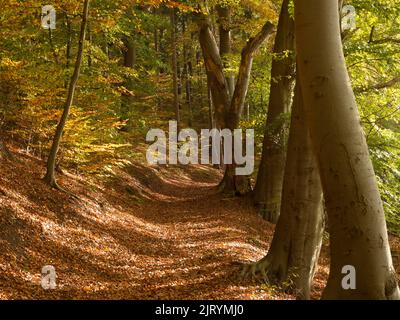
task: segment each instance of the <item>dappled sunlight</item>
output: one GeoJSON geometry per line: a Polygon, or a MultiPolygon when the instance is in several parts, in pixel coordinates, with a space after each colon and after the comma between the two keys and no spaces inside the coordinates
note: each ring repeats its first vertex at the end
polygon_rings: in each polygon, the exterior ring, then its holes
{"type": "Polygon", "coordinates": [[[0,248],[3,253],[0,258],[2,298],[86,298],[90,299],[117,298],[235,298],[262,298],[265,292],[254,292],[255,287],[242,287],[233,276],[238,261],[250,261],[260,258],[266,251],[269,243],[259,240],[270,238],[271,226],[262,220],[246,204],[246,198],[227,202],[214,190],[219,176],[211,167],[197,166],[164,168],[157,170],[136,164],[122,174],[106,183],[106,187],[68,173],[60,179],[73,192],[79,195],[79,199],[72,199],[67,195],[47,188],[41,180],[42,166],[37,173],[31,164],[37,160],[26,156],[19,166],[23,175],[13,175],[13,164],[1,162],[2,181],[1,212],[0,248]],[[53,265],[57,272],[57,290],[45,291],[40,287],[41,269],[45,265],[53,265]],[[125,190],[126,186],[140,190],[137,201],[133,201],[131,192],[125,190]],[[28,185],[23,183],[28,180],[32,182],[28,185]]]}

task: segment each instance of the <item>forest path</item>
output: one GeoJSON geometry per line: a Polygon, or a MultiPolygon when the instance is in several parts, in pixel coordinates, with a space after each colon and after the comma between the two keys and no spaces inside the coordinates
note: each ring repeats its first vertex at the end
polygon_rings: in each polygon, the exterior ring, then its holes
{"type": "MultiPolygon", "coordinates": [[[[130,277],[136,285],[135,293],[138,297],[164,299],[244,299],[267,298],[270,293],[256,285],[240,284],[235,278],[238,261],[255,261],[264,255],[267,250],[273,230],[273,226],[259,218],[248,199],[227,197],[217,192],[217,185],[221,177],[218,171],[206,166],[191,166],[187,167],[171,167],[158,170],[148,168],[142,171],[140,167],[132,168],[131,175],[140,181],[140,186],[147,185],[147,188],[139,190],[130,184],[131,194],[138,194],[146,199],[138,208],[132,208],[130,203],[122,210],[133,214],[131,222],[125,224],[133,227],[126,230],[128,238],[134,241],[131,245],[132,252],[139,257],[133,263],[138,272],[130,277]],[[139,218],[142,232],[137,234],[139,218]]],[[[117,291],[113,296],[122,294],[117,291]]]]}
{"type": "Polygon", "coordinates": [[[0,298],[71,299],[281,299],[289,296],[268,287],[236,280],[237,262],[249,262],[258,260],[266,254],[273,232],[273,226],[259,217],[248,199],[226,197],[216,192],[221,173],[209,167],[199,166],[152,168],[137,164],[117,173],[115,178],[103,184],[70,174],[63,175],[60,180],[61,184],[78,195],[81,199],[77,200],[55,190],[51,190],[42,182],[43,164],[39,159],[20,155],[21,163],[0,162],[0,298]],[[43,290],[40,285],[42,268],[45,264],[54,266],[57,273],[57,288],[53,290],[43,290]]]}

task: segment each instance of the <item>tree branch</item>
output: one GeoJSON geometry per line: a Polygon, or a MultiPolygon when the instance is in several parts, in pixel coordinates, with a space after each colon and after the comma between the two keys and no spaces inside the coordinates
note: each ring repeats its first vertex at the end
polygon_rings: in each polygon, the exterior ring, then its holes
{"type": "Polygon", "coordinates": [[[355,87],[354,90],[355,93],[362,93],[374,90],[378,90],[391,87],[395,85],[400,82],[400,76],[398,76],[388,81],[381,83],[379,83],[365,87],[359,86],[361,87],[355,87]]]}
{"type": "Polygon", "coordinates": [[[255,52],[268,37],[273,33],[274,29],[274,25],[268,21],[258,34],[252,38],[249,39],[246,45],[242,50],[241,57],[241,61],[237,80],[235,88],[230,107],[230,111],[227,115],[227,120],[226,120],[231,130],[237,127],[241,114],[243,110],[244,103],[247,93],[250,75],[252,67],[253,60],[253,56],[255,52]]]}
{"type": "Polygon", "coordinates": [[[212,32],[209,19],[205,15],[197,16],[197,22],[200,28],[199,36],[199,40],[205,64],[208,81],[209,82],[213,101],[215,108],[215,116],[218,128],[225,128],[225,114],[229,109],[230,100],[227,82],[223,72],[223,64],[220,55],[219,49],[215,38],[212,32]]]}

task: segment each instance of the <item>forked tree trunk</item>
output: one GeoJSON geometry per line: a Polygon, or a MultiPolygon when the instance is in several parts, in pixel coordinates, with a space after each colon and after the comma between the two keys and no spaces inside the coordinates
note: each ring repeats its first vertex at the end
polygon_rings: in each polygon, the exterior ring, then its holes
{"type": "Polygon", "coordinates": [[[62,116],[59,123],[58,123],[50,152],[47,163],[47,171],[44,179],[50,186],[61,189],[60,188],[57,183],[55,177],[55,169],[57,154],[61,140],[64,128],[68,118],[71,107],[73,102],[77,81],[79,77],[82,62],[84,46],[84,42],[88,20],[90,0],[84,0],[83,13],[80,34],[78,51],[76,60],[74,72],[71,79],[68,91],[68,95],[62,116]]]}
{"type": "Polygon", "coordinates": [[[273,58],[271,73],[270,96],[266,123],[264,135],[262,156],[257,177],[254,193],[254,201],[259,207],[264,218],[272,223],[276,223],[280,213],[280,209],[284,170],[286,148],[287,126],[282,116],[290,111],[293,89],[294,71],[295,67],[294,50],[294,22],[289,13],[289,0],[283,0],[275,41],[274,52],[277,56],[273,58]]]}
{"type": "Polygon", "coordinates": [[[295,26],[299,73],[303,94],[307,119],[310,129],[313,148],[317,157],[326,204],[330,237],[331,264],[328,282],[323,294],[324,299],[399,299],[400,295],[389,247],[385,217],[373,167],[370,158],[355,99],[346,67],[340,35],[338,0],[295,0],[295,26]],[[356,289],[346,289],[342,286],[343,275],[342,271],[344,266],[353,266],[355,269],[356,289]]]}
{"type": "Polygon", "coordinates": [[[281,213],[268,254],[260,261],[244,268],[244,271],[259,275],[269,280],[271,284],[279,285],[292,292],[300,299],[309,299],[311,285],[319,255],[322,241],[324,222],[322,199],[322,190],[316,160],[311,147],[311,141],[305,117],[301,92],[299,84],[297,84],[293,107],[288,146],[288,151],[285,170],[281,208],[281,213]]]}
{"type": "MultiPolygon", "coordinates": [[[[225,115],[225,119],[226,127],[232,131],[237,128],[239,125],[240,118],[243,112],[245,99],[247,95],[254,54],[261,45],[273,32],[273,25],[269,22],[267,22],[259,33],[254,37],[249,39],[241,54],[241,60],[235,88],[230,105],[230,109],[225,115]]],[[[234,163],[230,165],[227,165],[223,179],[220,185],[221,190],[226,193],[233,193],[237,195],[242,195],[251,191],[250,177],[246,176],[241,176],[235,175],[236,164],[234,163]]]]}
{"type": "MultiPolygon", "coordinates": [[[[252,67],[254,53],[261,45],[273,32],[273,26],[269,21],[265,24],[260,32],[254,37],[249,39],[241,54],[241,61],[237,80],[232,98],[229,97],[228,84],[224,75],[222,62],[217,44],[214,36],[211,31],[210,23],[207,17],[202,16],[198,18],[198,23],[200,27],[199,39],[206,67],[208,83],[211,89],[213,104],[214,102],[214,112],[217,128],[220,129],[227,128],[233,130],[238,127],[248,89],[250,75],[252,67]]],[[[231,194],[244,194],[250,191],[251,187],[249,177],[235,175],[235,171],[236,165],[233,163],[226,166],[224,176],[219,186],[221,191],[231,194]]]]}

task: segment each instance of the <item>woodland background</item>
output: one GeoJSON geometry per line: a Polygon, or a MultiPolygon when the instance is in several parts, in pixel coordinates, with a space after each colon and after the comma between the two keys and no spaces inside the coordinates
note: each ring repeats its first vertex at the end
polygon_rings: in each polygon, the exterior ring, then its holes
{"type": "MultiPolygon", "coordinates": [[[[91,184],[92,197],[96,197],[96,185],[113,181],[129,168],[136,168],[133,175],[143,175],[142,184],[161,188],[141,166],[145,164],[145,136],[150,128],[168,129],[168,121],[176,118],[177,104],[179,109],[181,128],[191,127],[197,130],[214,127],[212,103],[201,49],[198,38],[198,25],[195,19],[198,4],[194,1],[91,1],[82,65],[74,100],[58,154],[57,171],[68,188],[79,194],[89,188],[75,185],[74,178],[91,184]],[[176,56],[176,71],[173,61],[176,56]]],[[[57,29],[45,30],[40,26],[41,3],[36,1],[0,0],[0,139],[3,159],[7,153],[17,154],[16,170],[9,164],[2,164],[3,176],[9,174],[21,190],[33,185],[45,197],[44,202],[55,195],[38,183],[43,172],[36,174],[28,173],[34,166],[42,166],[49,152],[56,127],[63,111],[69,80],[73,73],[82,17],[82,0],[55,0],[51,2],[57,12],[57,29]]],[[[354,6],[357,14],[356,28],[343,34],[344,52],[383,201],[389,231],[392,236],[400,236],[400,3],[396,0],[354,0],[345,2],[354,6]]],[[[267,21],[277,24],[282,1],[270,0],[209,0],[208,4],[213,31],[218,40],[219,28],[224,27],[215,8],[218,5],[231,7],[231,20],[229,24],[232,40],[231,53],[223,56],[226,74],[237,75],[242,49],[248,40],[258,32],[267,21]]],[[[256,129],[256,160],[260,162],[264,132],[275,129],[265,127],[270,85],[272,60],[286,58],[273,55],[274,37],[269,37],[255,54],[244,110],[239,127],[256,129]]],[[[114,187],[138,205],[147,203],[134,187],[124,187],[115,183],[114,187]]],[[[290,122],[290,113],[281,116],[274,125],[290,122]]],[[[172,181],[167,192],[179,190],[179,185],[172,181]]],[[[265,235],[269,227],[263,224],[256,233],[265,235]]],[[[247,210],[247,204],[240,203],[233,211],[247,210]]],[[[153,168],[150,175],[164,174],[164,168],[157,170],[153,168]]],[[[209,177],[210,173],[194,171],[193,175],[209,177]]],[[[90,281],[85,287],[84,294],[93,291],[90,281]]],[[[220,199],[211,198],[213,205],[219,206],[220,199]]],[[[101,210],[91,203],[88,210],[101,210]]],[[[259,223],[255,215],[251,218],[255,226],[259,223]]],[[[52,204],[52,210],[59,211],[58,204],[52,204]]],[[[253,185],[258,170],[252,177],[253,185]]],[[[195,201],[186,206],[197,206],[195,201]]],[[[8,292],[2,298],[14,295],[8,292]]],[[[149,215],[158,210],[151,208],[149,215]]],[[[10,191],[0,189],[4,195],[10,191]]],[[[216,182],[213,176],[209,182],[216,182]]],[[[103,195],[97,194],[99,200],[103,195]]]]}

